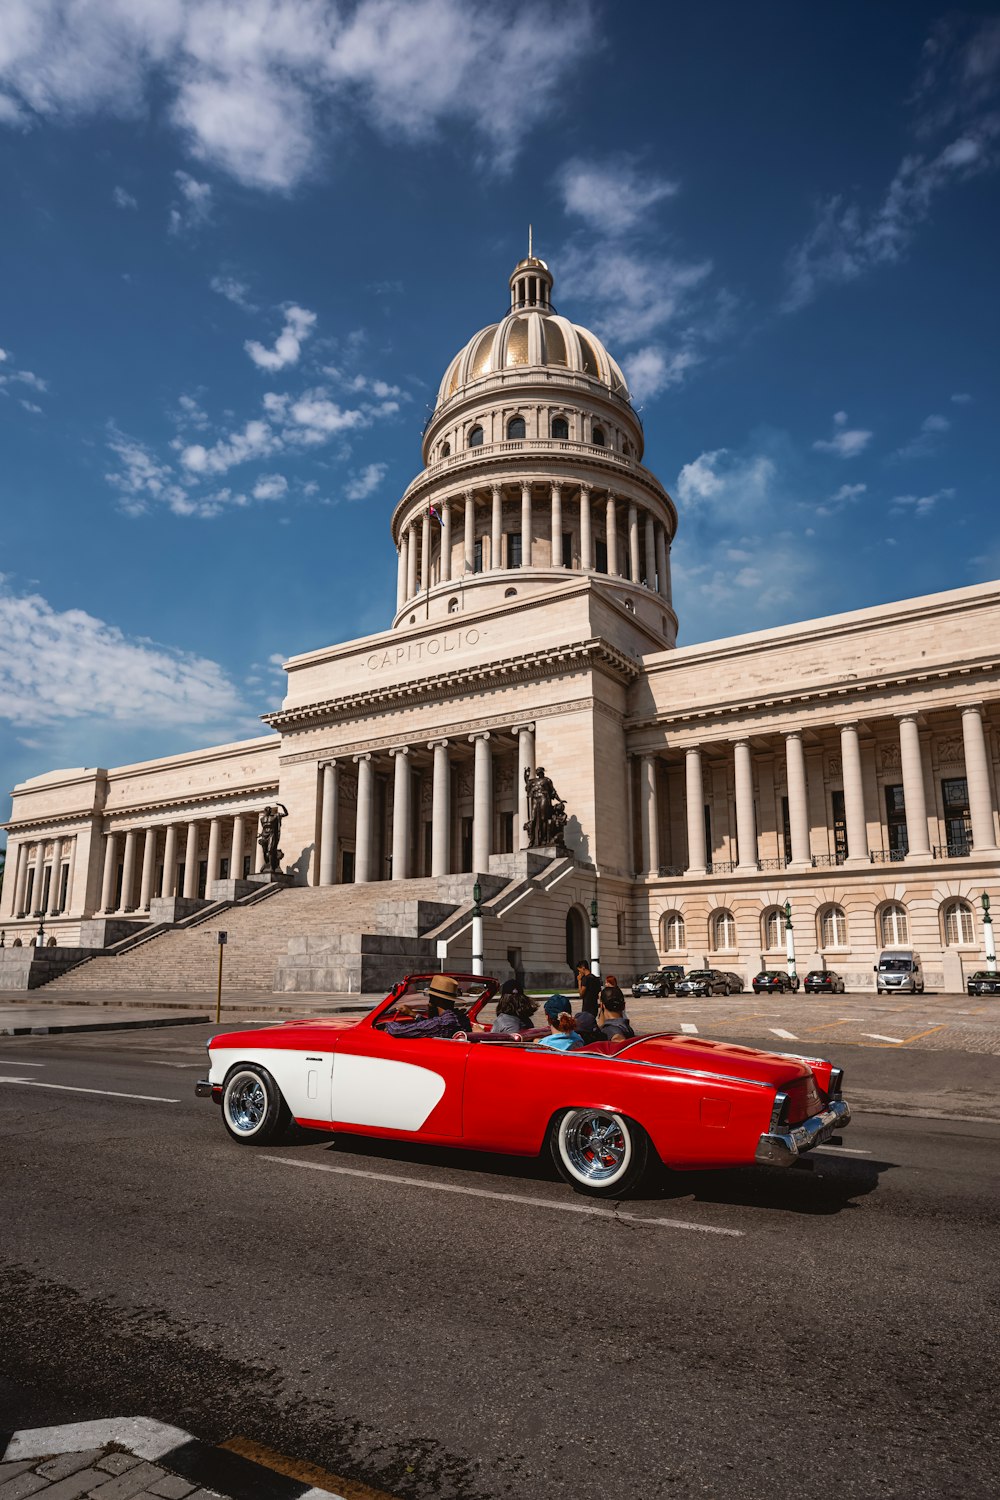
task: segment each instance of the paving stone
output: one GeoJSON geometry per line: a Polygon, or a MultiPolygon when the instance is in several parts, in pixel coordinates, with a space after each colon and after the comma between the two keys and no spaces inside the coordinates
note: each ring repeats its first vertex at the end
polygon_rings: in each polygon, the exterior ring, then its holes
{"type": "Polygon", "coordinates": [[[100,1459],[97,1466],[113,1475],[119,1475],[136,1466],[142,1461],[130,1453],[113,1452],[100,1459]]]}
{"type": "Polygon", "coordinates": [[[103,1449],[98,1448],[91,1450],[63,1454],[48,1460],[38,1465],[36,1472],[51,1481],[57,1481],[74,1474],[81,1470],[92,1466],[101,1456],[103,1449]]]}
{"type": "Polygon", "coordinates": [[[0,1485],[0,1500],[24,1500],[28,1497],[48,1487],[48,1481],[34,1473],[29,1471],[21,1473],[0,1485]]]}
{"type": "Polygon", "coordinates": [[[33,1467],[37,1460],[21,1460],[23,1461],[0,1464],[0,1485],[33,1467]]]}
{"type": "Polygon", "coordinates": [[[169,1475],[149,1487],[149,1492],[158,1497],[166,1497],[166,1500],[182,1500],[191,1494],[195,1486],[188,1481],[176,1475],[169,1475]]]}
{"type": "Polygon", "coordinates": [[[66,1477],[51,1485],[45,1491],[45,1500],[77,1500],[93,1491],[93,1487],[106,1477],[102,1472],[94,1468],[86,1468],[66,1477]]]}
{"type": "Polygon", "coordinates": [[[150,1485],[165,1477],[165,1470],[149,1463],[140,1463],[117,1477],[108,1480],[92,1491],[95,1500],[131,1500],[150,1485]]]}

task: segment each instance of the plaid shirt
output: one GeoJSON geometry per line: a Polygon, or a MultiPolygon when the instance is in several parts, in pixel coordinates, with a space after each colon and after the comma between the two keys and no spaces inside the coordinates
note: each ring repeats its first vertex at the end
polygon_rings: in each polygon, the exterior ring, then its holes
{"type": "Polygon", "coordinates": [[[452,1037],[457,1031],[466,1030],[453,1009],[444,1008],[436,1016],[410,1021],[394,1021],[387,1024],[385,1029],[388,1034],[401,1037],[452,1037]]]}

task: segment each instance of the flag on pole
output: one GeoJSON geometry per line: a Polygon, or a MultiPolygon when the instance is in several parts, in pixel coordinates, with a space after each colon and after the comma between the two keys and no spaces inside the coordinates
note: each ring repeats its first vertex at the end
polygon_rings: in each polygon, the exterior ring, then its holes
{"type": "Polygon", "coordinates": [[[443,525],[442,519],[438,511],[435,506],[431,505],[428,508],[428,514],[437,521],[439,525],[443,525]]]}

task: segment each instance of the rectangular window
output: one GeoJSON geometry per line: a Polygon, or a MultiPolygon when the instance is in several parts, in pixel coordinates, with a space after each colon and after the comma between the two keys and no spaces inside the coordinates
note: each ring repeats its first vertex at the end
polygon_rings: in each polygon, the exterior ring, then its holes
{"type": "Polygon", "coordinates": [[[568,569],[573,567],[573,539],[571,533],[564,532],[562,535],[562,565],[568,569]]]}
{"type": "Polygon", "coordinates": [[[59,907],[60,911],[64,911],[66,906],[69,878],[69,866],[68,864],[62,868],[62,874],[59,892],[59,907]]]}
{"type": "Polygon", "coordinates": [[[423,848],[423,875],[430,876],[432,867],[432,848],[433,822],[429,820],[424,823],[423,848]]]}
{"type": "Polygon", "coordinates": [[[472,872],[473,862],[473,818],[464,816],[461,820],[461,858],[462,870],[467,873],[472,872]]]}
{"type": "Polygon", "coordinates": [[[507,536],[507,569],[521,568],[522,564],[522,537],[520,532],[509,532],[507,536]]]}
{"type": "Polygon", "coordinates": [[[502,812],[500,816],[499,853],[514,853],[514,812],[502,812]]]}
{"type": "Polygon", "coordinates": [[[843,790],[833,790],[831,793],[832,823],[834,839],[834,854],[838,864],[843,864],[848,855],[845,803],[845,796],[843,790]]]}
{"type": "Polygon", "coordinates": [[[889,850],[902,858],[908,853],[908,841],[906,823],[904,791],[902,785],[887,785],[884,789],[889,850]]]}
{"type": "Polygon", "coordinates": [[[782,853],[786,862],[790,861],[792,856],[789,804],[788,796],[782,796],[781,801],[782,839],[782,853]]]}
{"type": "Polygon", "coordinates": [[[219,876],[220,880],[229,880],[230,860],[227,858],[220,858],[220,869],[219,876]]]}
{"type": "Polygon", "coordinates": [[[474,573],[483,573],[483,542],[481,538],[474,543],[474,573]]]}
{"type": "Polygon", "coordinates": [[[711,864],[713,855],[711,808],[707,802],[704,807],[705,844],[707,861],[711,864]]]}
{"type": "Polygon", "coordinates": [[[617,942],[619,947],[623,947],[627,942],[626,915],[624,912],[617,912],[617,942]]]}
{"type": "Polygon", "coordinates": [[[342,883],[346,884],[350,884],[354,882],[355,869],[355,855],[353,851],[348,850],[344,850],[342,854],[342,883]]]}
{"type": "Polygon", "coordinates": [[[197,893],[200,899],[204,899],[206,895],[208,864],[207,859],[199,861],[198,869],[198,880],[197,893]]]}
{"type": "Polygon", "coordinates": [[[972,847],[971,822],[967,779],[963,777],[943,779],[941,784],[947,849],[949,856],[967,855],[972,847]]]}
{"type": "Polygon", "coordinates": [[[594,543],[594,562],[595,570],[601,573],[607,574],[608,570],[607,549],[606,542],[597,539],[594,543]]]}
{"type": "Polygon", "coordinates": [[[243,864],[242,879],[248,879],[251,872],[251,855],[244,855],[243,860],[243,864]]]}

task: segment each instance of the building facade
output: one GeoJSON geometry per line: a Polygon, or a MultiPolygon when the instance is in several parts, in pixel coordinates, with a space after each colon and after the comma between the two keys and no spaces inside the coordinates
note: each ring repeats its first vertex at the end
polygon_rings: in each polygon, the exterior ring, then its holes
{"type": "Polygon", "coordinates": [[[566,842],[574,857],[539,870],[486,924],[486,965],[552,975],[589,949],[590,904],[596,899],[603,966],[623,976],[664,961],[752,973],[784,960],[783,904],[791,902],[800,969],[825,962],[865,989],[882,947],[916,947],[931,987],[955,987],[983,958],[981,892],[997,895],[1000,585],[984,585],[679,649],[670,575],[677,508],[643,462],[643,432],[620,370],[597,337],[555,313],[548,266],[531,256],[513,271],[507,316],[478,332],[448,365],[423,440],[423,467],[395,507],[390,528],[397,555],[396,612],[386,632],[293,657],[282,707],[262,716],[272,732],[262,738],[130,766],[46,773],[14,788],[0,919],[8,942],[30,942],[44,913],[46,934],[70,946],[93,916],[143,921],[156,897],[195,901],[256,869],[259,810],[277,800],[289,809],[281,835],[287,867],[301,886],[392,884],[472,874],[525,876],[525,773],[543,764],[568,808],[566,842]]]}

